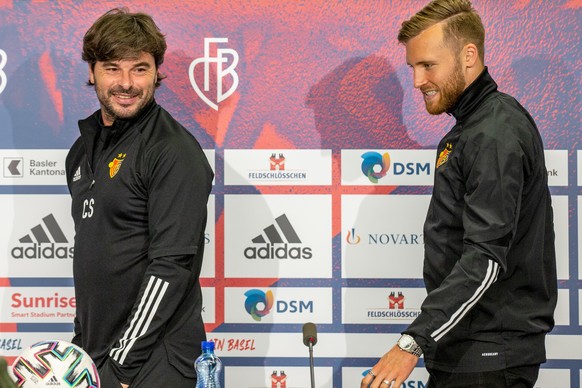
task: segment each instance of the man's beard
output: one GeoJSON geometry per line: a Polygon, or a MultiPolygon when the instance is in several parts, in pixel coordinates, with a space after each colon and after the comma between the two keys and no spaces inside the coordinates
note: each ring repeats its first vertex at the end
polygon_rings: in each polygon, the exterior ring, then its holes
{"type": "Polygon", "coordinates": [[[456,61],[454,69],[444,84],[439,88],[440,100],[434,104],[426,103],[425,105],[428,113],[434,115],[439,115],[452,109],[465,89],[465,82],[459,61],[456,61]]]}
{"type": "Polygon", "coordinates": [[[141,110],[153,100],[153,92],[148,97],[146,91],[132,87],[125,89],[120,86],[114,87],[105,91],[100,89],[95,86],[96,93],[104,114],[109,120],[113,122],[117,119],[131,119],[137,116],[141,110]],[[139,100],[134,104],[126,108],[121,105],[112,103],[112,98],[114,98],[114,94],[125,94],[139,98],[139,100]]]}

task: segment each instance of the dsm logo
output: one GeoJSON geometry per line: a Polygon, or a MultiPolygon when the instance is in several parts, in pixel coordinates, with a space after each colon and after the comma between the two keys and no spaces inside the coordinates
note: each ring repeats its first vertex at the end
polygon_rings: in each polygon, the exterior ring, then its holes
{"type": "Polygon", "coordinates": [[[379,180],[386,176],[390,170],[392,176],[428,176],[431,174],[430,163],[411,162],[397,161],[393,161],[388,151],[383,154],[373,151],[363,153],[361,156],[363,160],[361,166],[362,173],[373,183],[377,184],[379,180]]]}
{"type": "Polygon", "coordinates": [[[313,313],[314,308],[314,304],[312,300],[308,301],[302,300],[281,298],[275,301],[271,290],[264,291],[256,289],[252,289],[245,292],[246,299],[245,302],[245,309],[247,312],[255,321],[260,322],[262,318],[270,314],[273,307],[276,314],[288,314],[313,313]]]}

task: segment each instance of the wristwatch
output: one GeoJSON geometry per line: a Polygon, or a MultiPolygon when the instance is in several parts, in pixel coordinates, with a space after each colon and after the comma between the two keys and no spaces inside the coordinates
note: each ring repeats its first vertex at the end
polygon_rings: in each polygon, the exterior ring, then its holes
{"type": "Polygon", "coordinates": [[[403,334],[398,341],[397,344],[401,350],[405,351],[419,357],[423,354],[423,352],[421,348],[416,342],[412,336],[405,334],[403,334]]]}

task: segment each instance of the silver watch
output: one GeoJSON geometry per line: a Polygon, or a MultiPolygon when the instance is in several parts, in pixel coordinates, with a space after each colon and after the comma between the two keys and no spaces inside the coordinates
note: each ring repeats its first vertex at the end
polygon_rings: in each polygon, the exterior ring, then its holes
{"type": "Polygon", "coordinates": [[[423,354],[423,352],[421,348],[416,342],[412,336],[405,334],[403,334],[398,341],[397,344],[401,350],[405,351],[419,357],[423,354]]]}

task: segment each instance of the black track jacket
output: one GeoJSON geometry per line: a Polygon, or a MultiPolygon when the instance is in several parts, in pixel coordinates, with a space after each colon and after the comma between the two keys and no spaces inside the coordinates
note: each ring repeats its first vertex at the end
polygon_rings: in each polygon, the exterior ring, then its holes
{"type": "Polygon", "coordinates": [[[498,370],[510,367],[538,364],[545,361],[545,334],[554,327],[553,314],[557,299],[557,286],[552,209],[541,137],[531,116],[515,99],[498,91],[496,84],[486,70],[465,90],[450,113],[456,118],[456,124],[438,145],[434,189],[424,228],[425,253],[424,278],[428,295],[421,308],[421,313],[405,332],[413,336],[424,352],[426,367],[451,372],[473,372],[498,370]]]}
{"type": "Polygon", "coordinates": [[[66,159],[67,180],[72,199],[72,214],[75,224],[74,264],[73,268],[77,306],[74,343],[85,349],[99,367],[109,363],[122,383],[131,383],[155,346],[165,346],[170,363],[187,376],[195,377],[193,362],[200,352],[200,342],[206,338],[201,316],[202,300],[199,278],[204,248],[204,237],[207,215],[207,202],[211,188],[213,173],[200,146],[193,136],[166,111],[153,101],[132,120],[117,119],[111,128],[100,126],[100,110],[78,124],[82,135],[73,145],[66,159]]]}

